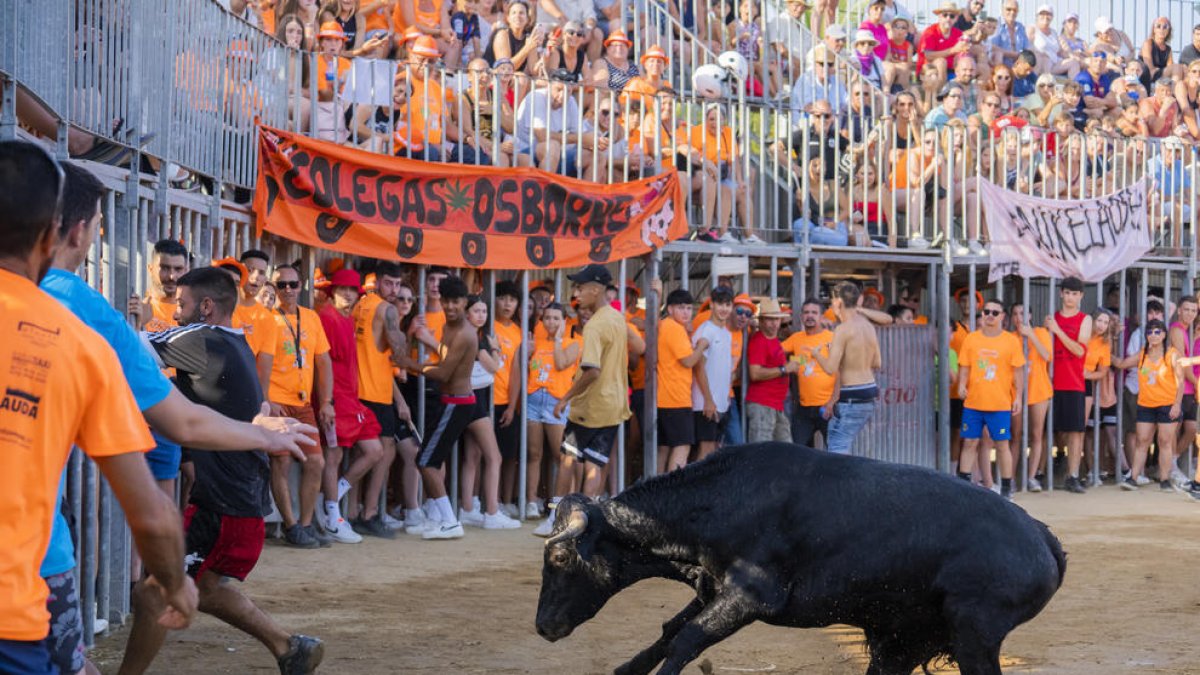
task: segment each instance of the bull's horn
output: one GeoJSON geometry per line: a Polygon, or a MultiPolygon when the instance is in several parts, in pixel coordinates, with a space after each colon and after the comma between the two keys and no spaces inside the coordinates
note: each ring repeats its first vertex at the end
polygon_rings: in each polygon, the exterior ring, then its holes
{"type": "Polygon", "coordinates": [[[546,545],[549,546],[556,543],[577,538],[586,531],[588,523],[587,515],[584,511],[576,509],[572,511],[568,518],[566,526],[562,531],[547,540],[546,545]]]}

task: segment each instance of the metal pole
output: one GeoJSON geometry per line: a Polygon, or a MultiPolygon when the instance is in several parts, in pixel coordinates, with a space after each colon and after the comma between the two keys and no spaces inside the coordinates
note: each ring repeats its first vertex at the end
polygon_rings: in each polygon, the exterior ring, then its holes
{"type": "MultiPolygon", "coordinates": [[[[1054,461],[1057,455],[1058,447],[1054,432],[1054,401],[1052,397],[1049,405],[1047,430],[1046,434],[1047,442],[1046,462],[1047,466],[1046,481],[1044,488],[1047,492],[1054,492],[1054,461]]],[[[1048,312],[1054,314],[1055,302],[1054,304],[1055,279],[1050,277],[1048,287],[1048,312]]],[[[1049,365],[1049,373],[1053,383],[1055,363],[1052,358],[1049,365]]],[[[1052,335],[1051,344],[1052,353],[1055,340],[1052,335]]]]}
{"type": "MultiPolygon", "coordinates": [[[[520,324],[522,337],[519,348],[519,362],[527,365],[520,369],[520,416],[514,416],[513,423],[520,424],[519,437],[520,443],[518,477],[519,489],[517,498],[518,502],[519,517],[525,520],[527,505],[526,494],[527,490],[528,454],[528,427],[525,421],[527,414],[528,397],[527,393],[530,331],[529,326],[530,313],[529,302],[529,270],[524,270],[521,274],[520,324]]],[[[510,401],[510,405],[516,402],[510,401]]]]}
{"type": "Polygon", "coordinates": [[[660,300],[651,282],[659,277],[661,251],[656,251],[646,256],[643,294],[646,299],[645,340],[647,347],[645,355],[644,419],[645,423],[642,430],[644,463],[643,468],[643,475],[647,477],[653,476],[657,471],[657,383],[656,370],[658,358],[657,351],[657,343],[660,300]]]}
{"type": "Polygon", "coordinates": [[[950,405],[950,294],[951,276],[950,247],[944,249],[941,272],[939,278],[940,292],[930,299],[936,301],[938,332],[938,361],[940,365],[938,372],[940,383],[938,390],[939,396],[938,409],[942,412],[939,416],[938,451],[937,465],[939,470],[948,474],[951,470],[951,434],[949,417],[950,405]]]}

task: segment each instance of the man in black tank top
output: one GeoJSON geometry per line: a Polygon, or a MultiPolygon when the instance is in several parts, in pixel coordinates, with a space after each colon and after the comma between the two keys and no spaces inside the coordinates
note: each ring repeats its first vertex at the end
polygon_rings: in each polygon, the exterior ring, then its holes
{"type": "MultiPolygon", "coordinates": [[[[203,611],[240,628],[260,641],[274,654],[283,672],[311,672],[323,658],[323,643],[315,638],[287,633],[229,582],[230,578],[243,581],[258,561],[264,538],[263,517],[271,512],[269,458],[261,451],[212,452],[192,449],[196,478],[184,516],[187,573],[195,578],[203,611]]],[[[143,336],[162,366],[176,369],[176,386],[189,400],[211,408],[235,420],[250,421],[262,412],[263,396],[254,357],[241,331],[232,328],[231,319],[238,297],[236,284],[225,270],[210,267],[193,270],[178,280],[179,328],[143,336]]],[[[148,601],[154,597],[140,583],[134,594],[135,618],[120,672],[139,673],[148,669],[165,637],[165,629],[156,622],[157,613],[148,601]]]]}

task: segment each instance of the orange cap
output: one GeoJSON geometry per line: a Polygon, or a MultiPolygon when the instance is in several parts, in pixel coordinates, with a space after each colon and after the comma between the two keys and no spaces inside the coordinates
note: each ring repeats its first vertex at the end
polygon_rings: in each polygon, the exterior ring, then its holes
{"type": "Polygon", "coordinates": [[[440,58],[441,54],[438,49],[436,42],[431,36],[423,35],[416,39],[414,43],[409,49],[409,53],[419,56],[434,59],[440,58]]]}
{"type": "Polygon", "coordinates": [[[320,29],[317,35],[318,40],[327,38],[340,40],[344,42],[348,39],[340,24],[335,21],[329,21],[321,24],[320,29]]]}
{"type": "Polygon", "coordinates": [[[657,45],[653,45],[639,58],[643,68],[647,60],[657,58],[663,61],[664,65],[669,64],[669,57],[663,49],[657,45]]]}
{"type": "Polygon", "coordinates": [[[868,288],[863,293],[864,297],[867,296],[875,297],[877,299],[881,306],[886,306],[886,299],[884,295],[877,289],[873,288],[868,288]]]}
{"type": "MultiPolygon", "coordinates": [[[[954,298],[956,302],[960,301],[961,297],[970,290],[966,287],[960,287],[954,294],[954,298]]],[[[982,309],[984,302],[984,297],[980,291],[976,291],[975,293],[977,305],[977,309],[982,309]]]]}
{"type": "Polygon", "coordinates": [[[248,279],[248,270],[245,265],[235,258],[231,257],[227,257],[222,259],[212,261],[212,266],[219,268],[235,271],[239,274],[239,287],[244,288],[248,279]]]}
{"type": "Polygon", "coordinates": [[[739,305],[746,307],[752,310],[756,308],[755,304],[750,296],[745,293],[737,295],[734,299],[733,303],[735,307],[739,305]]]}

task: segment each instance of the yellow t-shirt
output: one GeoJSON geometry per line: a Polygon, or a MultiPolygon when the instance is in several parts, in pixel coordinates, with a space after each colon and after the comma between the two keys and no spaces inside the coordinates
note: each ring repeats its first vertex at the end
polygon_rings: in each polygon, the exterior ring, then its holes
{"type": "MultiPolygon", "coordinates": [[[[530,356],[527,393],[532,394],[541,389],[545,389],[556,398],[560,398],[565,395],[570,388],[578,365],[574,363],[563,369],[556,368],[554,358],[554,340],[535,338],[530,356]]],[[[579,342],[578,338],[568,336],[563,339],[562,349],[566,349],[579,342]]]]}
{"type": "Polygon", "coordinates": [[[0,640],[39,641],[47,636],[50,616],[46,608],[48,589],[38,572],[49,543],[61,473],[74,443],[93,458],[147,451],[155,446],[113,351],[101,337],[28,279],[0,269],[0,416],[0,508],[3,543],[0,547],[0,640]]]}
{"type": "Polygon", "coordinates": [[[253,354],[257,357],[261,353],[265,351],[273,351],[276,343],[276,336],[277,326],[271,311],[256,302],[253,306],[246,307],[240,304],[235,308],[232,318],[232,327],[242,330],[253,354]]]}
{"type": "Polygon", "coordinates": [[[781,345],[800,366],[796,374],[799,387],[800,405],[806,407],[822,406],[829,403],[833,395],[836,383],[836,377],[827,373],[816,360],[802,348],[819,348],[822,355],[828,358],[828,351],[833,339],[833,332],[825,330],[811,336],[803,331],[793,333],[781,345]]]}

